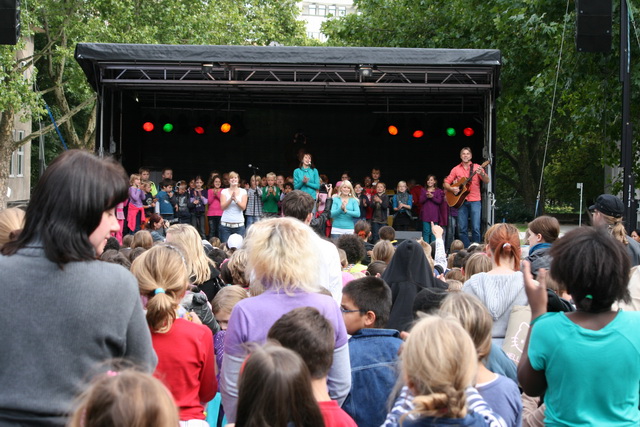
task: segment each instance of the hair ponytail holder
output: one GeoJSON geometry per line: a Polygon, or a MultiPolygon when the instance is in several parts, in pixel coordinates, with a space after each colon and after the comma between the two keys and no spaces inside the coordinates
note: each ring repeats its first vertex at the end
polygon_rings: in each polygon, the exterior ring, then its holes
{"type": "Polygon", "coordinates": [[[502,246],[503,249],[507,249],[511,248],[511,244],[507,242],[508,243],[504,243],[502,246]]]}
{"type": "Polygon", "coordinates": [[[162,288],[156,288],[154,291],[154,295],[156,295],[160,293],[165,293],[165,290],[162,288]]]}

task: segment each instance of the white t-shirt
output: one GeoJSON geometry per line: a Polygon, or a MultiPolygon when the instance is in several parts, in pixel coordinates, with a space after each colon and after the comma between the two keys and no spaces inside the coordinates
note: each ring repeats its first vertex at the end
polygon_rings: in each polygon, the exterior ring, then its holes
{"type": "MultiPolygon", "coordinates": [[[[227,208],[223,212],[221,219],[221,222],[234,223],[244,223],[243,211],[238,205],[235,201],[231,201],[227,208]]],[[[242,188],[238,188],[239,197],[236,198],[241,201],[247,197],[247,191],[242,188]]],[[[229,188],[226,188],[221,191],[221,195],[222,195],[227,199],[231,199],[231,193],[229,188]]]]}

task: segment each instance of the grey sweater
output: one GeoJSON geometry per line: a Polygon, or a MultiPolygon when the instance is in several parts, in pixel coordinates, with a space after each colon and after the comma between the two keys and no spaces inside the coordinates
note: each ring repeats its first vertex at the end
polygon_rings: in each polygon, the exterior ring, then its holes
{"type": "Polygon", "coordinates": [[[108,369],[102,362],[115,358],[123,358],[133,362],[150,372],[154,371],[157,361],[140,300],[136,279],[122,266],[99,261],[75,262],[65,265],[63,270],[48,260],[42,248],[26,248],[11,256],[0,256],[0,294],[3,298],[0,313],[0,426],[16,424],[36,417],[39,421],[33,425],[63,425],[75,397],[96,373],[108,369]]]}

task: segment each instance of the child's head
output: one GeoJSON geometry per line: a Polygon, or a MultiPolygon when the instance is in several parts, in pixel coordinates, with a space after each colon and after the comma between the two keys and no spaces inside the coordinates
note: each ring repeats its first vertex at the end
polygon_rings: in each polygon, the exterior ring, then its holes
{"type": "Polygon", "coordinates": [[[145,230],[140,230],[134,234],[132,243],[131,244],[131,248],[134,249],[138,247],[141,247],[147,250],[153,246],[153,239],[149,231],[145,230]]]}
{"type": "Polygon", "coordinates": [[[436,187],[437,185],[437,180],[435,176],[436,175],[428,175],[427,179],[425,183],[428,188],[436,187]]]}
{"type": "Polygon", "coordinates": [[[151,182],[149,181],[141,181],[140,188],[146,193],[152,192],[151,191],[151,182]]]}
{"type": "Polygon", "coordinates": [[[282,187],[284,185],[285,179],[283,175],[277,175],[276,178],[276,184],[280,187],[282,187]]]}
{"type": "Polygon", "coordinates": [[[129,181],[130,185],[135,186],[139,186],[141,181],[140,174],[131,174],[130,177],[129,181]]]}
{"type": "Polygon", "coordinates": [[[459,251],[464,249],[464,244],[461,240],[455,239],[457,240],[453,240],[450,246],[450,254],[453,254],[459,251]]]}
{"type": "Polygon", "coordinates": [[[236,422],[238,426],[260,425],[279,426],[289,425],[317,427],[324,425],[321,412],[312,392],[311,379],[308,368],[300,356],[294,351],[273,343],[268,343],[264,346],[255,348],[245,361],[239,377],[236,422]]]}
{"type": "Polygon", "coordinates": [[[492,265],[491,260],[487,254],[483,252],[475,252],[468,257],[465,262],[464,267],[464,281],[468,280],[474,275],[483,272],[487,272],[492,269],[492,265]]]}
{"type": "Polygon", "coordinates": [[[337,248],[339,256],[340,262],[342,268],[345,268],[349,265],[347,257],[345,250],[340,248],[337,248]]]}
{"type": "Polygon", "coordinates": [[[228,262],[228,267],[231,277],[233,285],[238,285],[242,287],[249,287],[249,280],[248,273],[246,270],[247,256],[247,252],[242,249],[238,249],[233,252],[228,262]]]}
{"type": "Polygon", "coordinates": [[[128,269],[130,268],[131,263],[127,257],[118,250],[112,249],[106,249],[100,257],[100,260],[103,261],[120,265],[128,269]]]}
{"type": "Polygon", "coordinates": [[[379,260],[389,264],[396,250],[389,240],[379,240],[375,245],[372,251],[371,260],[375,261],[379,260]]]}
{"type": "Polygon", "coordinates": [[[216,294],[211,303],[212,307],[212,311],[216,320],[220,326],[222,330],[227,330],[228,323],[233,307],[241,300],[248,297],[247,291],[240,286],[231,285],[233,286],[225,286],[216,294]]]}
{"type": "Polygon", "coordinates": [[[445,282],[446,282],[448,286],[447,291],[451,293],[461,292],[462,291],[463,283],[462,281],[453,279],[446,279],[445,282]]]}
{"type": "Polygon", "coordinates": [[[376,192],[380,195],[385,193],[386,191],[386,186],[384,183],[380,182],[376,184],[376,192]]]}
{"type": "Polygon", "coordinates": [[[552,243],[556,241],[560,232],[560,226],[558,220],[550,216],[544,215],[536,218],[530,222],[528,228],[529,232],[532,237],[529,242],[530,245],[534,242],[530,241],[536,239],[536,243],[544,242],[548,243],[552,243]]]}
{"type": "Polygon", "coordinates": [[[371,187],[372,183],[372,178],[370,176],[366,176],[363,178],[364,186],[368,188],[371,187]]]}
{"type": "Polygon", "coordinates": [[[198,189],[202,189],[204,182],[201,176],[197,175],[194,180],[195,182],[195,188],[198,189]]]}
{"type": "Polygon", "coordinates": [[[463,249],[454,254],[453,265],[453,267],[462,268],[464,267],[465,262],[468,255],[467,251],[463,249]]]}
{"type": "Polygon", "coordinates": [[[180,194],[181,195],[185,193],[187,188],[187,185],[186,181],[182,180],[179,181],[175,183],[175,188],[179,195],[180,194]]]}
{"type": "Polygon", "coordinates": [[[414,300],[412,310],[414,319],[420,318],[420,313],[428,314],[432,314],[438,311],[443,300],[448,295],[448,291],[438,288],[423,288],[416,296],[414,300]]]}
{"type": "Polygon", "coordinates": [[[286,181],[283,185],[283,189],[284,193],[290,193],[294,188],[293,183],[287,182],[286,181]]]}
{"type": "Polygon", "coordinates": [[[363,241],[357,235],[353,234],[342,234],[338,239],[336,245],[339,249],[343,249],[345,251],[347,258],[349,264],[356,264],[361,262],[365,258],[366,254],[366,250],[363,241]]]}
{"type": "Polygon", "coordinates": [[[472,340],[456,319],[436,316],[428,316],[423,318],[413,327],[404,347],[402,355],[402,365],[405,381],[414,394],[415,413],[421,416],[456,418],[464,418],[467,412],[465,389],[473,383],[477,372],[477,354],[472,340]]]}
{"type": "Polygon", "coordinates": [[[19,208],[8,208],[0,211],[0,248],[10,241],[12,241],[17,236],[24,226],[25,216],[25,211],[19,208]]]}
{"type": "Polygon", "coordinates": [[[166,178],[160,182],[160,189],[166,192],[171,192],[173,189],[174,181],[170,179],[166,178]]]}
{"type": "Polygon", "coordinates": [[[354,226],[354,234],[364,241],[368,241],[369,238],[371,234],[371,227],[369,223],[367,221],[363,220],[358,220],[354,226]]]}
{"type": "Polygon", "coordinates": [[[261,185],[261,182],[262,178],[258,175],[252,175],[250,178],[250,186],[251,188],[255,188],[260,185],[261,185]]]}
{"type": "Polygon", "coordinates": [[[276,174],[272,172],[268,172],[266,176],[268,186],[274,186],[276,182],[276,174]]]}
{"type": "Polygon", "coordinates": [[[341,309],[342,309],[344,322],[348,333],[353,335],[362,328],[384,328],[388,320],[392,303],[391,290],[382,279],[368,276],[350,282],[343,288],[341,309]]]}
{"type": "MultiPolygon", "coordinates": [[[[445,280],[456,280],[464,282],[465,280],[465,276],[461,269],[457,267],[455,267],[446,272],[445,276],[445,280]]],[[[490,260],[489,263],[490,265],[490,260]]]]}
{"type": "Polygon", "coordinates": [[[566,289],[578,307],[587,312],[600,312],[609,310],[614,301],[630,301],[630,296],[628,288],[630,265],[630,260],[625,247],[607,232],[606,228],[596,227],[582,227],[569,231],[563,238],[559,239],[553,244],[549,253],[552,258],[550,272],[551,276],[561,287],[566,289]]]}
{"type": "Polygon", "coordinates": [[[395,239],[395,230],[393,227],[386,225],[388,226],[384,226],[379,229],[379,235],[380,239],[390,241],[394,241],[395,239]]]}
{"type": "Polygon", "coordinates": [[[377,181],[380,178],[381,172],[379,168],[374,167],[371,171],[371,176],[373,180],[373,181],[377,181]]]}
{"type": "Polygon", "coordinates": [[[397,192],[402,193],[406,192],[407,188],[407,183],[404,181],[399,181],[397,185],[397,192]]]}
{"type": "Polygon", "coordinates": [[[359,196],[363,191],[363,187],[361,183],[355,183],[354,188],[354,192],[356,196],[359,196]]]}
{"type": "Polygon", "coordinates": [[[333,362],[333,355],[335,344],[334,329],[330,322],[316,309],[312,307],[301,307],[290,311],[273,324],[268,333],[268,338],[276,341],[284,347],[292,350],[299,354],[307,366],[312,379],[321,379],[327,376],[333,362]]]}
{"type": "Polygon", "coordinates": [[[493,320],[487,309],[478,298],[470,294],[463,292],[455,292],[449,294],[444,300],[441,305],[440,310],[444,315],[449,315],[456,318],[467,332],[473,341],[478,356],[478,360],[482,360],[489,355],[492,343],[492,334],[493,320]]]}
{"type": "Polygon", "coordinates": [[[161,381],[149,374],[131,370],[125,370],[121,372],[110,371],[97,377],[86,391],[79,396],[76,408],[69,424],[70,427],[96,426],[120,426],[143,427],[147,426],[170,427],[178,426],[179,416],[178,410],[171,394],[161,381]]]}
{"type": "Polygon", "coordinates": [[[199,285],[210,279],[211,271],[213,263],[206,255],[201,238],[197,230],[193,226],[186,224],[174,224],[166,230],[166,242],[172,245],[176,245],[184,256],[190,276],[195,284],[199,285]]]}
{"type": "Polygon", "coordinates": [[[518,229],[513,225],[506,223],[502,223],[497,225],[489,237],[489,248],[493,256],[494,261],[496,265],[500,265],[500,260],[503,259],[508,258],[511,265],[506,265],[516,271],[519,270],[520,257],[521,253],[519,233],[518,229]]]}
{"type": "Polygon", "coordinates": [[[130,234],[128,235],[123,236],[122,241],[122,247],[125,248],[130,248],[133,240],[133,235],[130,234]]]}
{"type": "Polygon", "coordinates": [[[144,180],[149,180],[150,174],[150,169],[146,167],[140,167],[138,173],[140,174],[141,180],[146,181],[144,180]]]}
{"type": "Polygon", "coordinates": [[[176,317],[176,309],[187,288],[189,279],[186,265],[182,255],[176,248],[168,245],[157,245],[139,256],[131,265],[131,271],[138,281],[140,294],[149,298],[146,306],[147,310],[146,316],[149,326],[152,331],[164,332],[169,330],[176,317]]]}
{"type": "Polygon", "coordinates": [[[383,273],[387,266],[387,264],[383,261],[377,260],[379,261],[373,261],[368,265],[367,270],[369,276],[374,277],[378,277],[382,276],[383,273]]]}

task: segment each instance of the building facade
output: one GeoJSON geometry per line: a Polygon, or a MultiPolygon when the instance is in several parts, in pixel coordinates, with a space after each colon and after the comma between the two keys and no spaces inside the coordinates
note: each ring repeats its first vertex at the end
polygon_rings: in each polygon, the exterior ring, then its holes
{"type": "Polygon", "coordinates": [[[352,0],[320,0],[316,1],[302,1],[298,3],[301,10],[300,19],[306,22],[307,35],[312,38],[322,41],[326,41],[326,37],[321,31],[321,26],[328,18],[336,16],[344,16],[351,13],[355,13],[356,11],[352,0]]]}

